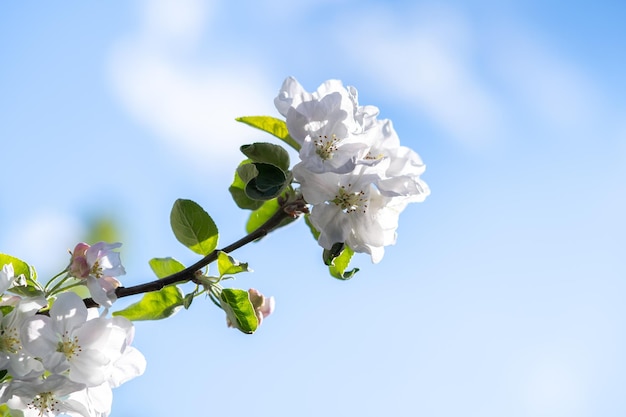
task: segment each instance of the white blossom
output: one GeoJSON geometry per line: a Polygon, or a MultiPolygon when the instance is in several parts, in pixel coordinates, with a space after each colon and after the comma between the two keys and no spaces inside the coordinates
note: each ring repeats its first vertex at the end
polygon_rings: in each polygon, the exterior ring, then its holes
{"type": "Polygon", "coordinates": [[[293,174],[305,199],[312,207],[309,219],[319,233],[318,243],[327,250],[337,243],[344,243],[356,252],[369,253],[373,262],[380,261],[384,253],[384,247],[395,243],[399,215],[408,203],[423,201],[431,192],[421,177],[426,167],[417,153],[407,147],[402,146],[391,122],[386,119],[378,119],[379,111],[376,106],[361,106],[358,102],[358,91],[353,87],[344,87],[340,81],[332,80],[323,83],[316,92],[308,93],[294,78],[287,78],[274,102],[280,113],[285,116],[289,133],[301,144],[300,161],[293,167],[293,174]]]}
{"type": "Polygon", "coordinates": [[[315,93],[307,93],[296,80],[290,77],[286,79],[275,101],[276,107],[286,118],[287,127],[291,136],[301,145],[300,158],[305,167],[312,172],[320,173],[330,171],[340,173],[346,173],[353,170],[357,162],[367,151],[368,145],[352,136],[360,132],[361,128],[355,120],[353,97],[339,80],[330,80],[321,85],[315,93]]]}
{"type": "Polygon", "coordinates": [[[71,394],[85,389],[85,385],[70,380],[66,377],[61,375],[52,375],[44,379],[23,381],[19,380],[14,380],[9,383],[3,395],[7,398],[6,403],[9,409],[23,413],[23,417],[53,417],[61,414],[79,417],[93,417],[84,403],[85,402],[71,398],[71,394]]]}
{"type": "Polygon", "coordinates": [[[27,320],[24,326],[24,344],[26,349],[34,355],[42,358],[45,369],[52,373],[66,373],[71,380],[91,386],[96,386],[111,379],[111,366],[123,353],[127,345],[129,331],[132,326],[119,326],[120,322],[127,322],[123,319],[108,319],[103,317],[89,318],[89,313],[81,298],[74,293],[61,293],[51,308],[49,316],[38,315],[27,320]]]}
{"type": "Polygon", "coordinates": [[[44,370],[41,362],[26,352],[23,346],[23,341],[21,329],[24,323],[29,317],[33,317],[40,309],[46,306],[46,301],[41,297],[23,299],[9,312],[4,316],[0,310],[0,369],[6,369],[11,376],[24,379],[27,379],[40,376],[44,370]]]}

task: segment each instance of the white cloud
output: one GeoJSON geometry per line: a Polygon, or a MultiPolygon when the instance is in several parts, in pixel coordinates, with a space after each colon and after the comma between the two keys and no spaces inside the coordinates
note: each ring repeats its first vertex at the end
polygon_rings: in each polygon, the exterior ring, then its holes
{"type": "Polygon", "coordinates": [[[238,149],[240,145],[249,141],[253,132],[234,121],[237,116],[273,113],[273,98],[278,88],[269,88],[270,84],[257,67],[246,61],[213,62],[209,57],[199,63],[197,45],[205,40],[202,35],[210,21],[209,16],[212,3],[199,0],[159,0],[142,2],[140,9],[141,24],[137,33],[113,46],[110,62],[110,74],[114,90],[122,103],[135,118],[188,160],[200,168],[227,166],[231,168],[241,159],[238,149]]]}
{"type": "Polygon", "coordinates": [[[586,76],[582,67],[570,61],[544,37],[515,25],[498,28],[498,36],[492,40],[492,64],[496,71],[523,106],[525,111],[550,127],[566,133],[574,133],[582,127],[586,127],[600,119],[604,100],[598,89],[590,78],[586,76]]]}
{"type": "Polygon", "coordinates": [[[576,134],[580,137],[586,136],[580,129],[597,127],[603,120],[606,101],[591,78],[584,73],[584,64],[569,62],[560,49],[551,46],[546,36],[534,32],[519,22],[519,18],[497,13],[485,24],[479,24],[451,6],[428,6],[420,5],[403,13],[395,13],[391,7],[382,7],[352,17],[343,46],[347,54],[378,84],[387,89],[386,93],[414,106],[416,112],[424,114],[447,135],[471,146],[497,142],[509,137],[518,138],[533,129],[564,137],[576,134]]]}
{"type": "Polygon", "coordinates": [[[480,78],[471,65],[472,55],[471,32],[463,16],[452,9],[436,8],[421,8],[412,11],[411,17],[394,15],[384,10],[377,10],[366,17],[359,18],[359,26],[348,30],[354,34],[344,46],[353,59],[388,89],[394,95],[409,102],[432,119],[445,133],[468,144],[479,144],[491,139],[500,126],[501,116],[497,99],[491,90],[480,78]],[[411,21],[410,30],[405,22],[411,21]]]}

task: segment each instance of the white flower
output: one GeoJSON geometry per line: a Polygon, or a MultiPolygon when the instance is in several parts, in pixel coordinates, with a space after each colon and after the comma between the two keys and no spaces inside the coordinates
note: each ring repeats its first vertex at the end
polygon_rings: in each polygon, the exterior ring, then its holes
{"type": "Polygon", "coordinates": [[[13,266],[11,263],[4,265],[0,271],[0,294],[2,294],[13,285],[15,279],[14,274],[14,270],[13,266]]]}
{"type": "Polygon", "coordinates": [[[46,300],[42,297],[29,298],[21,300],[5,317],[0,311],[0,369],[6,369],[11,376],[15,378],[27,379],[40,376],[43,373],[44,369],[40,361],[31,356],[24,350],[21,332],[21,329],[24,323],[28,318],[33,316],[42,308],[46,306],[46,300]]]}
{"type": "Polygon", "coordinates": [[[407,197],[406,202],[422,202],[431,192],[426,184],[420,177],[425,170],[425,166],[418,154],[408,147],[401,146],[396,133],[390,120],[373,120],[364,132],[369,138],[370,147],[367,154],[362,163],[366,165],[368,161],[376,161],[371,166],[375,166],[376,171],[380,178],[375,182],[377,187],[383,195],[394,197],[407,197]]]}
{"type": "Polygon", "coordinates": [[[286,117],[286,122],[290,135],[301,145],[300,158],[307,169],[313,172],[320,173],[330,171],[338,173],[346,173],[353,170],[357,162],[367,151],[368,145],[354,136],[363,129],[355,120],[354,96],[337,80],[330,80],[321,85],[315,93],[307,93],[295,79],[290,77],[286,79],[278,95],[275,100],[275,104],[280,113],[286,117]]]}
{"type": "Polygon", "coordinates": [[[61,414],[80,417],[91,417],[91,414],[85,404],[80,401],[71,398],[70,394],[84,389],[84,385],[70,380],[66,377],[61,375],[52,375],[44,379],[24,381],[17,380],[13,380],[6,389],[4,396],[9,399],[5,402],[10,409],[23,413],[24,417],[52,417],[61,414]]]}
{"type": "Polygon", "coordinates": [[[293,169],[294,179],[300,183],[300,189],[306,201],[313,205],[309,219],[320,234],[317,242],[327,250],[337,243],[344,243],[356,252],[370,253],[373,262],[380,261],[384,253],[384,247],[395,243],[399,215],[409,202],[422,202],[430,192],[428,186],[419,178],[426,168],[417,153],[401,144],[390,120],[378,120],[379,109],[374,106],[361,106],[358,102],[358,91],[353,87],[344,87],[340,81],[332,80],[323,83],[316,92],[308,93],[294,78],[287,78],[274,102],[277,108],[285,117],[289,132],[301,145],[299,156],[301,160],[293,169]]]}
{"type": "MultiPolygon", "coordinates": [[[[306,201],[313,205],[309,220],[320,233],[318,243],[326,249],[330,249],[335,243],[345,243],[356,252],[364,252],[370,254],[373,262],[380,262],[384,253],[384,246],[395,244],[398,218],[400,211],[392,205],[392,198],[382,195],[373,183],[379,178],[376,174],[356,173],[341,175],[333,173],[316,174],[305,170],[302,166],[296,165],[293,170],[295,178],[300,182],[301,190],[306,201]]],[[[362,167],[360,171],[366,171],[366,167],[362,167]]]]}
{"type": "Polygon", "coordinates": [[[100,317],[90,319],[88,310],[79,296],[74,293],[61,293],[50,310],[50,316],[39,315],[28,319],[23,328],[25,348],[32,354],[42,359],[44,367],[52,373],[66,373],[71,380],[85,384],[90,387],[99,385],[109,380],[113,362],[119,358],[127,345],[129,326],[122,327],[118,325],[119,321],[100,317]]]}
{"type": "Polygon", "coordinates": [[[119,252],[113,251],[121,246],[121,243],[108,244],[104,242],[100,242],[91,246],[85,243],[81,243],[77,244],[72,254],[72,258],[69,269],[70,273],[75,277],[80,279],[84,279],[92,297],[97,303],[103,306],[110,307],[116,299],[115,289],[120,286],[120,282],[114,277],[125,274],[125,270],[121,263],[119,252]]]}

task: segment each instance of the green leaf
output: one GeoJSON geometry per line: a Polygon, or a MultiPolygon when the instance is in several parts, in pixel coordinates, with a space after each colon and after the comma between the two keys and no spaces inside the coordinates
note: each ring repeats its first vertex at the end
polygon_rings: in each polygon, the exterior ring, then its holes
{"type": "Polygon", "coordinates": [[[158,291],[146,293],[140,301],[133,304],[122,310],[113,313],[114,316],[122,316],[132,321],[149,320],[160,320],[171,316],[177,312],[183,304],[183,293],[181,289],[174,285],[170,285],[158,291]]]}
{"type": "Polygon", "coordinates": [[[341,280],[347,280],[353,277],[359,270],[358,268],[353,268],[352,270],[346,271],[349,265],[351,259],[354,254],[354,251],[346,245],[342,243],[337,243],[329,250],[323,250],[323,258],[324,262],[329,268],[330,275],[341,280]]]}
{"type": "Polygon", "coordinates": [[[276,166],[284,171],[289,171],[290,161],[289,154],[282,146],[263,142],[258,142],[248,145],[243,145],[240,149],[242,153],[243,153],[254,162],[259,162],[271,164],[276,166]]]}
{"type": "MultiPolygon", "coordinates": [[[[275,198],[270,200],[265,201],[261,207],[251,213],[246,226],[246,232],[250,233],[257,229],[262,225],[270,218],[279,210],[281,209],[277,199],[275,198]]],[[[278,227],[284,226],[294,221],[296,219],[288,217],[282,221],[278,227]]],[[[285,196],[284,192],[282,195],[285,196]]]]}
{"type": "Polygon", "coordinates": [[[254,200],[269,200],[278,196],[288,184],[290,181],[282,170],[274,165],[262,163],[253,163],[258,171],[258,176],[252,179],[246,184],[245,191],[247,196],[254,200]]]}
{"type": "Polygon", "coordinates": [[[12,264],[14,272],[14,276],[16,277],[23,274],[27,280],[28,279],[31,278],[31,267],[25,262],[19,259],[9,255],[5,254],[0,254],[0,271],[6,264],[12,264]]]}
{"type": "Polygon", "coordinates": [[[239,289],[227,289],[222,290],[220,297],[221,305],[226,313],[228,318],[232,324],[244,333],[249,334],[253,333],[258,328],[258,321],[247,291],[239,289]]]}
{"type": "Polygon", "coordinates": [[[269,200],[265,201],[262,206],[251,213],[246,226],[246,232],[250,233],[258,228],[276,213],[280,207],[276,198],[269,200]]]}
{"type": "Polygon", "coordinates": [[[25,280],[25,285],[14,286],[8,290],[12,293],[27,297],[32,297],[44,295],[43,289],[37,281],[37,275],[34,267],[19,259],[10,255],[4,254],[0,254],[0,271],[6,264],[12,264],[14,273],[14,277],[24,276],[25,280]]]}
{"type": "Polygon", "coordinates": [[[282,140],[297,151],[302,147],[290,136],[285,122],[276,118],[268,116],[248,116],[236,118],[236,120],[243,123],[269,133],[282,140]]]}
{"type": "Polygon", "coordinates": [[[195,291],[191,293],[185,295],[183,302],[183,306],[185,309],[189,309],[194,299],[195,295],[195,291]]]}
{"type": "Polygon", "coordinates": [[[253,179],[259,175],[259,172],[252,160],[249,159],[244,161],[237,169],[237,173],[244,184],[246,184],[253,179]]]}
{"type": "Polygon", "coordinates": [[[247,272],[249,271],[247,263],[242,263],[236,260],[229,255],[225,252],[220,251],[218,255],[218,259],[217,261],[220,278],[227,274],[231,275],[236,274],[242,272],[247,272]]]}
{"type": "MultiPolygon", "coordinates": [[[[133,304],[122,310],[114,312],[113,315],[123,316],[132,321],[149,320],[160,320],[171,316],[177,312],[184,303],[183,291],[175,285],[170,285],[158,291],[146,293],[139,302],[133,304]]],[[[171,275],[184,269],[184,265],[172,258],[155,258],[148,262],[158,278],[163,278],[171,275]]]]}
{"type": "Polygon", "coordinates": [[[8,407],[6,404],[1,404],[0,407],[0,417],[12,417],[12,416],[8,407]]]}
{"type": "Polygon", "coordinates": [[[170,221],[172,229],[178,241],[200,255],[206,255],[210,253],[217,247],[218,237],[218,230],[213,220],[203,208],[191,200],[177,199],[173,206],[170,217],[170,221]]]}
{"type": "Polygon", "coordinates": [[[184,265],[175,259],[170,257],[165,258],[154,258],[149,261],[149,265],[157,277],[161,279],[169,276],[181,271],[185,269],[184,265]]]}
{"type": "Polygon", "coordinates": [[[263,201],[255,200],[252,199],[246,195],[245,190],[246,185],[249,180],[258,174],[258,172],[250,160],[245,160],[239,166],[235,174],[233,182],[229,188],[230,193],[238,207],[244,209],[255,210],[263,205],[263,201]],[[242,179],[241,175],[246,176],[246,182],[242,179]],[[253,171],[254,175],[248,177],[253,171]]]}

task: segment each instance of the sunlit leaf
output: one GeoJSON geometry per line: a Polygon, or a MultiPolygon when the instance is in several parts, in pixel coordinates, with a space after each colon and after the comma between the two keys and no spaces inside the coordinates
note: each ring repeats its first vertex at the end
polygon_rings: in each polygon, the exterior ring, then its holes
{"type": "Polygon", "coordinates": [[[146,293],[139,302],[133,304],[122,310],[114,312],[113,315],[123,316],[132,321],[149,320],[160,320],[171,316],[177,312],[183,304],[183,293],[181,289],[174,285],[170,285],[158,291],[146,293]]]}
{"type": "Polygon", "coordinates": [[[44,294],[43,288],[41,286],[37,281],[37,275],[34,267],[19,259],[10,255],[4,254],[0,254],[0,270],[7,264],[12,264],[14,273],[14,277],[18,278],[21,275],[23,275],[25,285],[14,286],[10,288],[10,292],[23,296],[30,297],[40,296],[44,294]]]}
{"type": "Polygon", "coordinates": [[[353,250],[345,244],[337,243],[329,250],[323,250],[323,258],[324,262],[329,268],[330,275],[341,280],[347,280],[351,278],[360,270],[357,268],[353,268],[352,270],[346,271],[349,265],[351,259],[354,254],[353,250]]]}
{"type": "Polygon", "coordinates": [[[235,120],[244,123],[261,130],[269,133],[282,140],[297,151],[299,151],[301,146],[290,136],[285,122],[276,118],[268,116],[248,116],[244,117],[240,117],[235,120]]]}
{"type": "Polygon", "coordinates": [[[239,262],[226,253],[224,252],[219,252],[217,261],[219,274],[221,278],[225,275],[231,275],[236,274],[242,272],[248,272],[248,264],[239,262]]]}
{"type": "MultiPolygon", "coordinates": [[[[169,317],[177,312],[184,304],[184,299],[182,290],[174,284],[157,291],[144,294],[141,300],[133,304],[122,310],[114,312],[113,315],[119,315],[133,321],[148,320],[157,320],[169,317]]],[[[164,278],[184,269],[184,265],[172,258],[154,258],[149,262],[152,269],[159,278],[164,278]]]]}
{"type": "Polygon", "coordinates": [[[170,217],[170,221],[172,229],[178,241],[200,255],[206,255],[210,253],[217,247],[218,237],[218,230],[213,220],[204,209],[196,203],[190,200],[178,199],[173,206],[170,217]]]}
{"type": "MultiPolygon", "coordinates": [[[[246,226],[246,232],[250,233],[257,229],[273,216],[277,211],[281,209],[276,198],[269,200],[264,202],[262,206],[251,213],[246,226]]],[[[284,226],[294,221],[295,219],[291,217],[287,217],[280,223],[279,227],[284,226]]]]}
{"type": "Polygon", "coordinates": [[[247,291],[239,289],[223,289],[220,295],[221,306],[224,310],[231,323],[244,333],[251,334],[258,328],[258,321],[247,291]]]}

